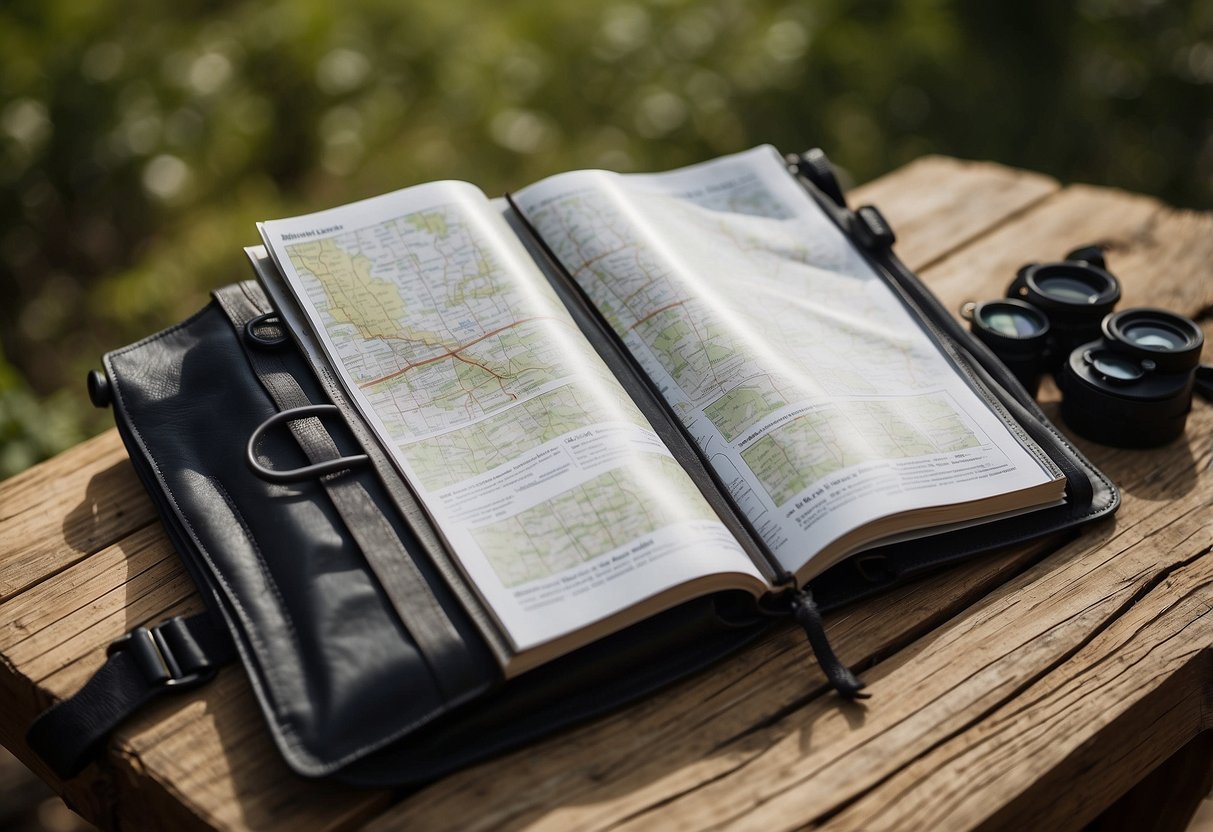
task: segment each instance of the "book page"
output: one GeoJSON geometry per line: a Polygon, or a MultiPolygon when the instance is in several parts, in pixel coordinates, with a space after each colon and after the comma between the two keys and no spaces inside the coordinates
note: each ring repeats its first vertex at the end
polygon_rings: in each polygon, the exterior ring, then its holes
{"type": "Polygon", "coordinates": [[[320,213],[262,224],[265,242],[337,374],[427,508],[476,590],[519,652],[560,637],[680,584],[712,573],[741,573],[760,592],[765,582],[584,337],[502,218],[478,189],[464,183],[442,182],[417,187],[320,213]]]}
{"type": "Polygon", "coordinates": [[[790,175],[774,148],[761,148],[666,174],[623,175],[591,170],[555,176],[512,195],[514,202],[648,373],[781,564],[796,572],[828,544],[879,519],[940,505],[964,503],[1055,482],[1057,471],[1030,453],[965,383],[872,268],[790,175]]]}

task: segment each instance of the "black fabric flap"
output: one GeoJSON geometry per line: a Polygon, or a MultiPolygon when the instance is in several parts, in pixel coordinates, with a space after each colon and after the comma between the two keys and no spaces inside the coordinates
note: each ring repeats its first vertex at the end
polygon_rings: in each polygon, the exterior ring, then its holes
{"type": "MultiPolygon", "coordinates": [[[[464,609],[424,555],[413,558],[419,577],[459,634],[457,661],[464,665],[458,688],[436,677],[432,663],[399,618],[319,481],[274,485],[254,475],[244,458],[247,439],[276,409],[250,367],[240,337],[215,303],[183,324],[105,357],[114,395],[115,416],[140,474],[159,494],[163,518],[178,549],[232,627],[240,652],[279,745],[291,765],[305,774],[323,774],[406,733],[500,682],[499,668],[464,609]]],[[[308,463],[294,438],[286,431],[267,432],[260,451],[278,467],[289,468],[308,463]]],[[[417,551],[411,531],[384,505],[383,512],[408,550],[417,551]]],[[[386,503],[373,474],[366,470],[335,475],[353,479],[386,503]]],[[[343,455],[358,450],[352,438],[338,424],[329,432],[343,455]]],[[[308,373],[300,372],[297,381],[317,401],[324,401],[308,373]]]]}

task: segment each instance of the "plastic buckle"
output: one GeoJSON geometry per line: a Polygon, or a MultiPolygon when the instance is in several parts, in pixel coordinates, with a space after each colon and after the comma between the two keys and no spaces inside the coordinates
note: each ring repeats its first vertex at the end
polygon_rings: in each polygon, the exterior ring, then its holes
{"type": "Polygon", "coordinates": [[[846,208],[846,201],[832,165],[824,152],[819,148],[813,148],[803,153],[790,158],[797,172],[806,178],[840,208],[846,208]]]}
{"type": "Polygon", "coordinates": [[[107,657],[119,651],[131,651],[137,666],[147,681],[154,686],[185,689],[211,680],[217,674],[217,668],[209,662],[194,642],[181,616],[176,616],[150,628],[140,626],[112,642],[107,649],[107,657]],[[180,658],[185,658],[186,654],[192,654],[188,671],[184,670],[180,658]],[[171,642],[177,642],[177,650],[172,649],[171,642]]]}
{"type": "Polygon", "coordinates": [[[856,209],[852,227],[859,242],[866,248],[874,250],[890,248],[896,240],[896,236],[887,221],[877,207],[870,205],[865,205],[856,209]]]}

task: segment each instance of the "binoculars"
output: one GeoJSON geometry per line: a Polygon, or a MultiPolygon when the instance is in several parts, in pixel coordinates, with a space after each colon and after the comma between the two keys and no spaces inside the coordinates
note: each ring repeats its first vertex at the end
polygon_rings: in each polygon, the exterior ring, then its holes
{"type": "Polygon", "coordinates": [[[1107,270],[1102,250],[1094,245],[1072,251],[1062,262],[1024,265],[1009,286],[1006,298],[978,303],[967,303],[960,309],[975,337],[989,347],[1031,395],[1035,396],[1043,373],[1053,373],[1062,394],[1061,416],[1071,429],[1090,440],[1119,447],[1153,447],[1170,441],[1183,433],[1194,389],[1213,397],[1213,367],[1202,367],[1199,360],[1205,336],[1191,319],[1162,309],[1136,308],[1112,312],[1121,295],[1119,280],[1107,270]]]}

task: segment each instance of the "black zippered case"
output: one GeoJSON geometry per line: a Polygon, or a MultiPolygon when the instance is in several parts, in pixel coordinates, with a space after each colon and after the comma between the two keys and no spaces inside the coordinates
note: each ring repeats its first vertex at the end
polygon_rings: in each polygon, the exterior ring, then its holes
{"type": "MultiPolygon", "coordinates": [[[[152,697],[206,681],[219,665],[237,656],[246,670],[278,747],[296,772],[370,786],[412,786],[632,701],[751,643],[781,615],[794,615],[805,628],[830,681],[846,694],[853,679],[828,648],[818,613],[981,553],[1081,527],[1117,509],[1117,488],[1070,444],[987,348],[969,335],[892,252],[893,234],[875,207],[848,209],[823,153],[789,157],[789,171],[860,250],[970,384],[1009,425],[1033,438],[1067,477],[1066,502],[1021,516],[864,551],[796,590],[798,602],[779,596],[759,608],[743,593],[721,593],[676,607],[506,682],[499,668],[506,645],[408,484],[401,478],[324,361],[295,341],[283,323],[298,315],[279,296],[277,309],[252,280],[215,291],[213,302],[184,322],[104,357],[105,374],[90,377],[90,393],[96,403],[112,404],[118,429],[169,536],[207,604],[208,613],[136,630],[116,644],[106,665],[78,694],[45,712],[29,731],[30,746],[64,777],[79,771],[114,726],[152,697]]],[[[549,257],[556,290],[584,332],[741,543],[752,552],[762,546],[679,422],[569,276],[549,257]]]]}

